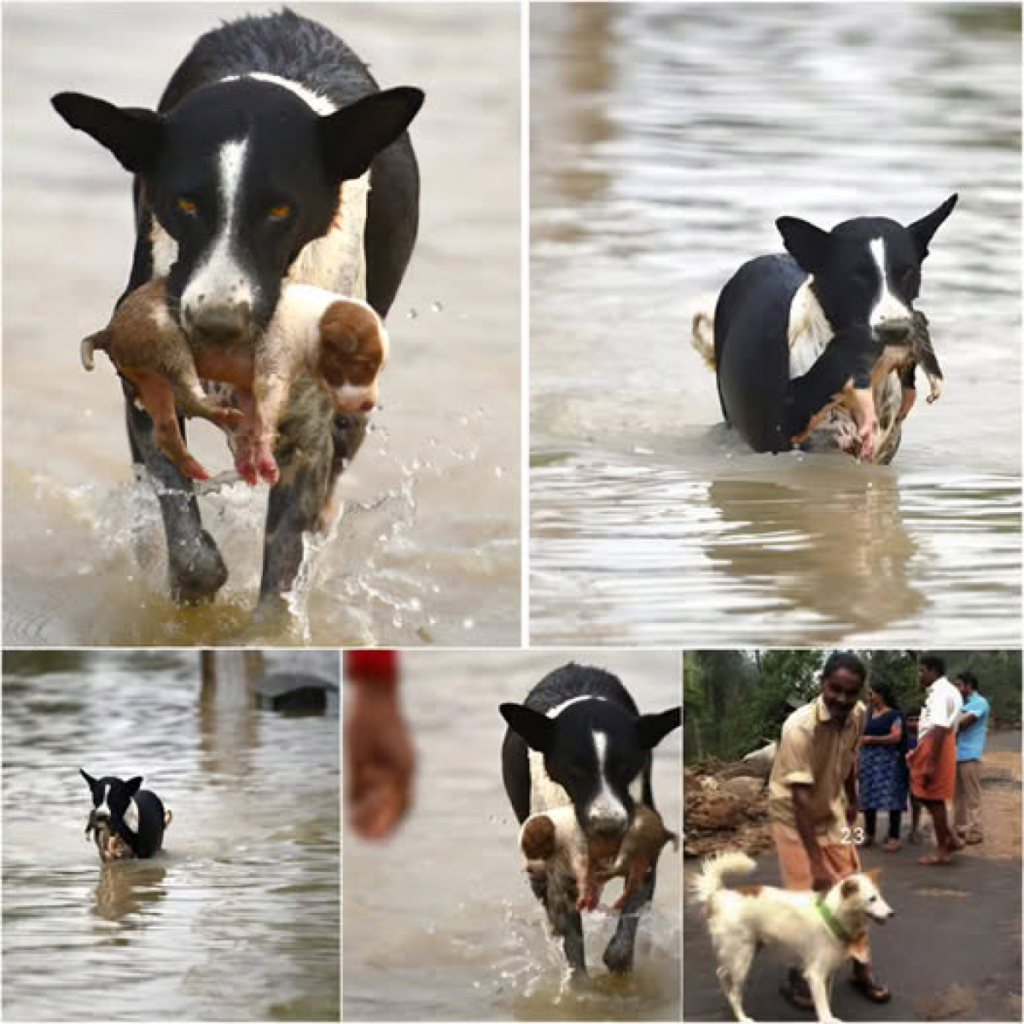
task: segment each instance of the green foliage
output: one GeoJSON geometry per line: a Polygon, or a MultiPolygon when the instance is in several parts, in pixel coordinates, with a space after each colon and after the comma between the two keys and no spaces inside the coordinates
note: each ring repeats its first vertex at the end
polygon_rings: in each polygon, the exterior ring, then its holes
{"type": "MultiPolygon", "coordinates": [[[[691,651],[684,655],[684,752],[687,762],[711,756],[731,761],[781,734],[782,723],[795,708],[816,696],[819,686],[817,675],[831,651],[825,650],[691,651]]],[[[1021,719],[1022,683],[1020,650],[995,651],[933,651],[945,657],[950,680],[960,671],[968,669],[978,677],[982,694],[991,702],[993,723],[1019,726],[1021,719]]],[[[856,650],[868,669],[868,680],[889,683],[901,708],[910,712],[919,709],[925,695],[918,678],[917,659],[922,652],[903,650],[856,650]]]]}

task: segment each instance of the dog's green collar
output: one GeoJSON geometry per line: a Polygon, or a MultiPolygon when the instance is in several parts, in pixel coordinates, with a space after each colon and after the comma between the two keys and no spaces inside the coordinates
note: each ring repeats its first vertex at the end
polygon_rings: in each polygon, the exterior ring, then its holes
{"type": "Polygon", "coordinates": [[[829,929],[840,942],[847,943],[852,942],[852,937],[847,933],[838,920],[827,905],[825,898],[825,894],[820,894],[814,902],[819,914],[829,929]]]}

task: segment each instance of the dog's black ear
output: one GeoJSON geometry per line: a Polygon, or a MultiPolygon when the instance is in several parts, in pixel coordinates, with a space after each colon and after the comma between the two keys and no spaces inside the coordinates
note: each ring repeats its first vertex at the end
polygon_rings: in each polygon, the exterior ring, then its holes
{"type": "Polygon", "coordinates": [[[80,773],[91,789],[95,788],[96,780],[89,775],[82,769],[80,769],[80,773]]]}
{"type": "Polygon", "coordinates": [[[929,244],[936,231],[950,214],[958,201],[958,194],[953,194],[935,210],[919,220],[908,226],[907,230],[913,238],[917,247],[920,259],[923,260],[929,253],[929,244]]]}
{"type": "Polygon", "coordinates": [[[414,87],[397,87],[364,97],[332,114],[321,117],[319,124],[320,138],[328,173],[336,181],[358,178],[366,172],[377,154],[401,136],[424,102],[424,92],[414,87]]]}
{"type": "Polygon", "coordinates": [[[52,97],[51,102],[57,112],[71,127],[85,132],[111,151],[124,168],[134,174],[145,174],[155,167],[163,135],[163,120],[155,111],[139,108],[120,108],[104,100],[73,92],[63,92],[52,97]]]}
{"type": "Polygon", "coordinates": [[[652,749],[669,733],[681,725],[682,707],[676,707],[657,714],[648,714],[642,715],[637,719],[636,724],[640,745],[645,749],[652,749]]]}
{"type": "Polygon", "coordinates": [[[810,274],[818,272],[827,260],[832,241],[829,233],[804,220],[788,216],[776,219],[776,225],[783,239],[785,247],[803,269],[810,274]]]}
{"type": "Polygon", "coordinates": [[[554,721],[541,713],[522,705],[511,703],[504,703],[499,706],[499,710],[511,729],[523,739],[529,747],[542,753],[546,753],[550,746],[554,731],[554,721]]]}
{"type": "Polygon", "coordinates": [[[143,781],[143,777],[134,777],[125,784],[125,788],[128,796],[132,798],[139,789],[143,781]]]}

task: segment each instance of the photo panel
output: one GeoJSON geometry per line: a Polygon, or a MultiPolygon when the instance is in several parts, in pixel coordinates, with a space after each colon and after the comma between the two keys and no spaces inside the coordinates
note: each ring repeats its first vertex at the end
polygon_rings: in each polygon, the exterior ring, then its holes
{"type": "Polygon", "coordinates": [[[534,645],[819,645],[846,642],[920,646],[937,632],[971,647],[1021,643],[1021,10],[1009,4],[862,3],[531,4],[531,382],[531,640],[534,645]]]}
{"type": "Polygon", "coordinates": [[[506,645],[520,642],[520,7],[518,3],[306,3],[213,3],[4,4],[4,630],[7,646],[376,645],[506,645]],[[170,397],[166,367],[146,369],[155,357],[194,363],[207,391],[170,397]],[[138,291],[148,279],[166,280],[165,298],[144,291],[103,336],[121,293],[138,291]],[[190,416],[181,439],[171,405],[190,416]],[[201,53],[175,75],[201,38],[201,53]]]}
{"type": "Polygon", "coordinates": [[[685,1020],[726,1021],[741,1010],[757,1020],[791,1020],[815,1011],[847,1020],[1017,1020],[1021,997],[1021,650],[796,650],[792,649],[688,650],[684,655],[685,980],[683,1014],[685,1020]]]}
{"type": "Polygon", "coordinates": [[[337,651],[5,651],[3,661],[3,809],[3,1015],[5,1020],[148,1021],[339,1020],[341,967],[339,655],[337,651]]]}
{"type": "Polygon", "coordinates": [[[343,1014],[346,1020],[679,1020],[681,984],[681,868],[675,841],[681,833],[680,660],[678,652],[561,651],[403,651],[381,663],[380,652],[346,652],[345,693],[344,993],[343,1014]],[[552,937],[536,892],[544,893],[558,923],[552,937]],[[621,858],[630,877],[604,879],[621,858]],[[528,747],[517,728],[548,753],[528,747]],[[381,678],[393,694],[382,698],[381,678]]]}

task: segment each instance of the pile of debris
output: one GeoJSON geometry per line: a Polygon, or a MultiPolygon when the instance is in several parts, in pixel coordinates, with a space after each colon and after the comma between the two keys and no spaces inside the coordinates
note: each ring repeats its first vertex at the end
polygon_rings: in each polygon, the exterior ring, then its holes
{"type": "Polygon", "coordinates": [[[754,856],[772,846],[767,819],[767,779],[771,765],[771,759],[752,760],[749,756],[740,762],[725,762],[709,759],[687,766],[684,772],[684,857],[704,857],[723,849],[738,849],[754,856]]]}

